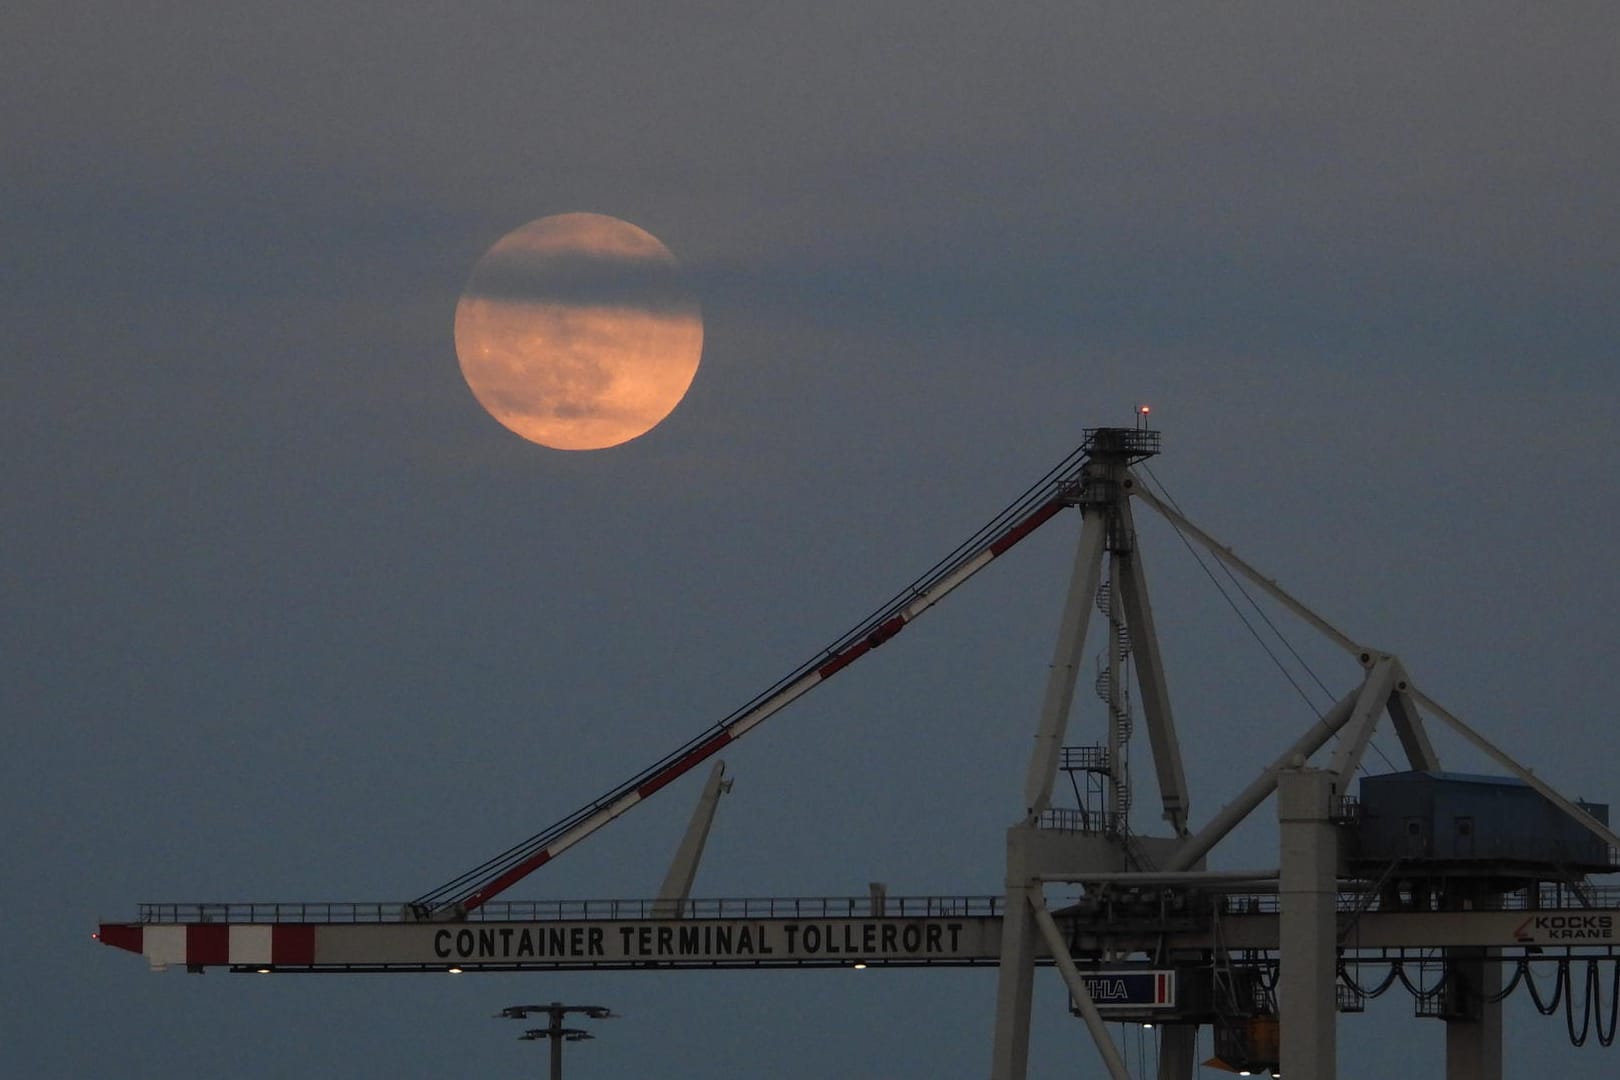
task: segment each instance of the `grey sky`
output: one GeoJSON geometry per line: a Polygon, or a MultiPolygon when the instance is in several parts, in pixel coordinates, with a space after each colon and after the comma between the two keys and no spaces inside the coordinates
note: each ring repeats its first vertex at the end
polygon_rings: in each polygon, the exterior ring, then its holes
{"type": "MultiPolygon", "coordinates": [[[[1359,636],[1400,652],[1418,681],[1573,795],[1620,803],[1614,779],[1614,631],[1620,244],[1620,18],[1609,5],[1224,5],[730,4],[43,4],[11,5],[0,38],[0,448],[4,452],[6,805],[4,1059],[17,1076],[524,1075],[539,1054],[488,1014],[520,1000],[600,1000],[626,1014],[578,1052],[573,1075],[975,1076],[989,1060],[993,974],[921,972],[268,980],[162,975],[88,940],[97,919],[132,917],[139,900],[409,899],[576,808],[712,723],[845,630],[981,524],[1096,427],[1151,401],[1167,447],[1154,470],[1192,516],[1359,636]],[[571,455],[526,445],[483,414],[461,381],[450,337],[456,299],[479,255],[523,221],[581,209],[625,217],[672,247],[704,307],[704,360],[687,400],[655,432],[615,450],[571,455]]],[[[726,756],[736,776],[696,888],[710,896],[996,891],[1077,522],[1065,519],[726,756]]],[[[1304,708],[1240,633],[1173,536],[1147,525],[1149,554],[1198,821],[1305,722],[1304,708]]],[[[532,879],[521,896],[642,896],[655,889],[697,790],[683,783],[532,879]]],[[[1348,1075],[1434,1074],[1443,1038],[1392,996],[1340,1028],[1348,1075]]],[[[1610,1076],[1615,1052],[1579,1050],[1518,1000],[1510,1011],[1509,1071],[1610,1076]]],[[[1033,1076],[1089,1075],[1092,1051],[1043,978],[1033,1076]]],[[[1096,711],[1079,715],[1070,742],[1094,740],[1096,711]]]]}

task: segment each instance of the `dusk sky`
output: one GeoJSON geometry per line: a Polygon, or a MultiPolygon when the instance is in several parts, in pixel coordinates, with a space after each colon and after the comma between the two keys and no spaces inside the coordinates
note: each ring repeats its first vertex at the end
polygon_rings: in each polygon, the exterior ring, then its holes
{"type": "MultiPolygon", "coordinates": [[[[134,919],[139,901],[409,901],[618,785],[806,661],[975,531],[1098,426],[1125,425],[1144,401],[1165,438],[1153,472],[1190,516],[1357,638],[1400,654],[1417,683],[1572,797],[1620,804],[1615,732],[1620,353],[1620,10],[1609,4],[1222,5],[873,3],[53,3],[13,0],[0,24],[0,290],[4,711],[0,1071],[20,1077],[538,1076],[546,1051],[491,1015],[511,1003],[560,1000],[613,1006],[595,1041],[568,1047],[569,1076],[868,1078],[988,1075],[995,971],[738,972],[254,978],[163,972],[90,940],[98,921],[134,919]],[[703,360],[685,400],[651,433],[609,450],[566,453],[526,443],[486,415],[461,378],[452,337],[457,299],[482,253],[525,221],[580,210],[623,217],[669,245],[703,308],[703,360]]],[[[1080,517],[1066,513],[879,650],[724,754],[733,777],[694,889],[701,896],[963,895],[998,893],[1080,517]]],[[[1138,510],[1197,826],[1309,724],[1313,715],[1243,630],[1173,533],[1138,510]]],[[[514,889],[513,899],[653,896],[699,791],[686,779],[514,889]]],[[[1439,1076],[1445,1035],[1398,992],[1339,1022],[1341,1076],[1439,1076]]],[[[1507,1005],[1508,1076],[1613,1077],[1620,1049],[1576,1048],[1519,993],[1507,1005]]],[[[1055,973],[1038,974],[1032,1079],[1103,1075],[1055,973]]],[[[1271,804],[1211,864],[1276,865],[1271,804]]],[[[1337,696],[1359,671],[1296,625],[1280,623],[1337,696]]],[[[1103,709],[1085,690],[1068,742],[1100,742],[1103,709]]],[[[1138,830],[1157,826],[1145,743],[1138,748],[1138,830]]],[[[1447,765],[1486,768],[1436,727],[1447,765]]]]}

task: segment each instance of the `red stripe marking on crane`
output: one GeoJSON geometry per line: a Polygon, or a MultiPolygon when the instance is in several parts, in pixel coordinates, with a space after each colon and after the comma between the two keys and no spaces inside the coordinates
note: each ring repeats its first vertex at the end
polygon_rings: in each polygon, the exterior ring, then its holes
{"type": "Polygon", "coordinates": [[[1049,520],[1064,508],[1062,501],[1054,500],[1045,504],[1034,513],[994,542],[989,547],[992,557],[999,556],[1049,520]]]}
{"type": "Polygon", "coordinates": [[[143,951],[143,930],[141,924],[100,924],[96,938],[103,944],[127,950],[138,954],[143,951]]]}
{"type": "Polygon", "coordinates": [[[315,960],[315,927],[311,925],[281,924],[272,926],[271,943],[271,962],[273,966],[297,966],[312,965],[315,960]]]}
{"type": "Polygon", "coordinates": [[[884,643],[897,634],[908,624],[904,615],[896,614],[880,624],[854,645],[832,657],[817,670],[817,674],[824,679],[841,670],[868,652],[884,643]]]}
{"type": "Polygon", "coordinates": [[[732,741],[733,737],[729,729],[721,731],[677,760],[636,789],[636,793],[642,798],[648,797],[732,741]]]}
{"type": "Polygon", "coordinates": [[[866,641],[873,649],[879,646],[900,632],[907,625],[904,615],[896,614],[881,624],[867,636],[866,641]]]}
{"type": "Polygon", "coordinates": [[[470,911],[482,906],[485,902],[551,859],[552,855],[550,850],[546,849],[528,857],[470,895],[461,906],[470,911]]]}
{"type": "Polygon", "coordinates": [[[816,670],[819,677],[825,679],[836,673],[870,650],[871,646],[864,641],[848,649],[835,655],[816,670]]]}
{"type": "Polygon", "coordinates": [[[229,924],[193,924],[186,926],[185,961],[187,965],[224,965],[229,963],[229,924]]]}
{"type": "MultiPolygon", "coordinates": [[[[733,737],[729,730],[722,730],[677,760],[636,789],[636,795],[645,798],[669,783],[730,742],[733,737]]],[[[467,897],[462,906],[470,912],[480,906],[551,859],[553,853],[547,848],[518,863],[467,897]]]]}

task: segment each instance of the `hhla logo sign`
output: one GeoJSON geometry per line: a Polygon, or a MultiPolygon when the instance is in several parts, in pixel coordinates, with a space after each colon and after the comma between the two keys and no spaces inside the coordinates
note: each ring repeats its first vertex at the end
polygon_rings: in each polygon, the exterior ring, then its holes
{"type": "Polygon", "coordinates": [[[1577,941],[1609,941],[1614,939],[1614,915],[1609,914],[1571,912],[1529,915],[1514,931],[1515,940],[1522,943],[1577,941]]]}

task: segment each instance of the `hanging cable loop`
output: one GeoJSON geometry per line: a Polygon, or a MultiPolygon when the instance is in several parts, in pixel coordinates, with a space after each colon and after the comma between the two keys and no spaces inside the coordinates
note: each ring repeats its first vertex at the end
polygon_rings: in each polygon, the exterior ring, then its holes
{"type": "MultiPolygon", "coordinates": [[[[1615,1039],[1617,1023],[1620,1019],[1620,963],[1616,963],[1611,960],[1611,980],[1609,996],[1609,1008],[1608,1021],[1606,1033],[1601,1018],[1601,1006],[1594,1011],[1598,1017],[1597,1034],[1600,1045],[1606,1048],[1612,1046],[1615,1039]]],[[[1595,989],[1599,982],[1597,970],[1598,960],[1591,960],[1593,971],[1593,984],[1595,989]]]]}
{"type": "Polygon", "coordinates": [[[1374,989],[1367,989],[1361,986],[1356,979],[1349,974],[1349,965],[1341,965],[1338,972],[1340,980],[1355,993],[1365,998],[1374,999],[1380,996],[1390,988],[1398,978],[1402,963],[1400,959],[1390,960],[1390,966],[1382,981],[1374,989]]]}
{"type": "Polygon", "coordinates": [[[1567,978],[1567,961],[1563,961],[1563,967],[1569,987],[1565,1010],[1566,1024],[1571,1044],[1576,1047],[1582,1047],[1587,1039],[1593,1015],[1597,973],[1595,961],[1589,963],[1585,977],[1582,981],[1583,990],[1581,1012],[1581,1026],[1578,1035],[1575,1028],[1573,980],[1567,978]]]}
{"type": "Polygon", "coordinates": [[[1521,961],[1526,967],[1526,983],[1532,1002],[1541,1015],[1550,1016],[1557,1010],[1567,991],[1569,979],[1567,958],[1558,960],[1554,978],[1554,991],[1550,1001],[1544,1001],[1537,986],[1534,973],[1530,968],[1529,961],[1521,961]]]}
{"type": "MultiPolygon", "coordinates": [[[[1443,990],[1452,975],[1452,969],[1445,969],[1438,980],[1431,986],[1426,989],[1414,984],[1406,974],[1403,966],[1398,965],[1396,969],[1397,976],[1402,984],[1414,998],[1421,1000],[1431,1000],[1443,990]]],[[[1424,962],[1420,960],[1420,969],[1424,962]]]]}
{"type": "Polygon", "coordinates": [[[1522,957],[1515,966],[1511,980],[1499,991],[1486,997],[1485,1001],[1489,1004],[1495,1004],[1504,1000],[1512,994],[1522,980],[1526,977],[1527,967],[1527,961],[1522,957]]]}

